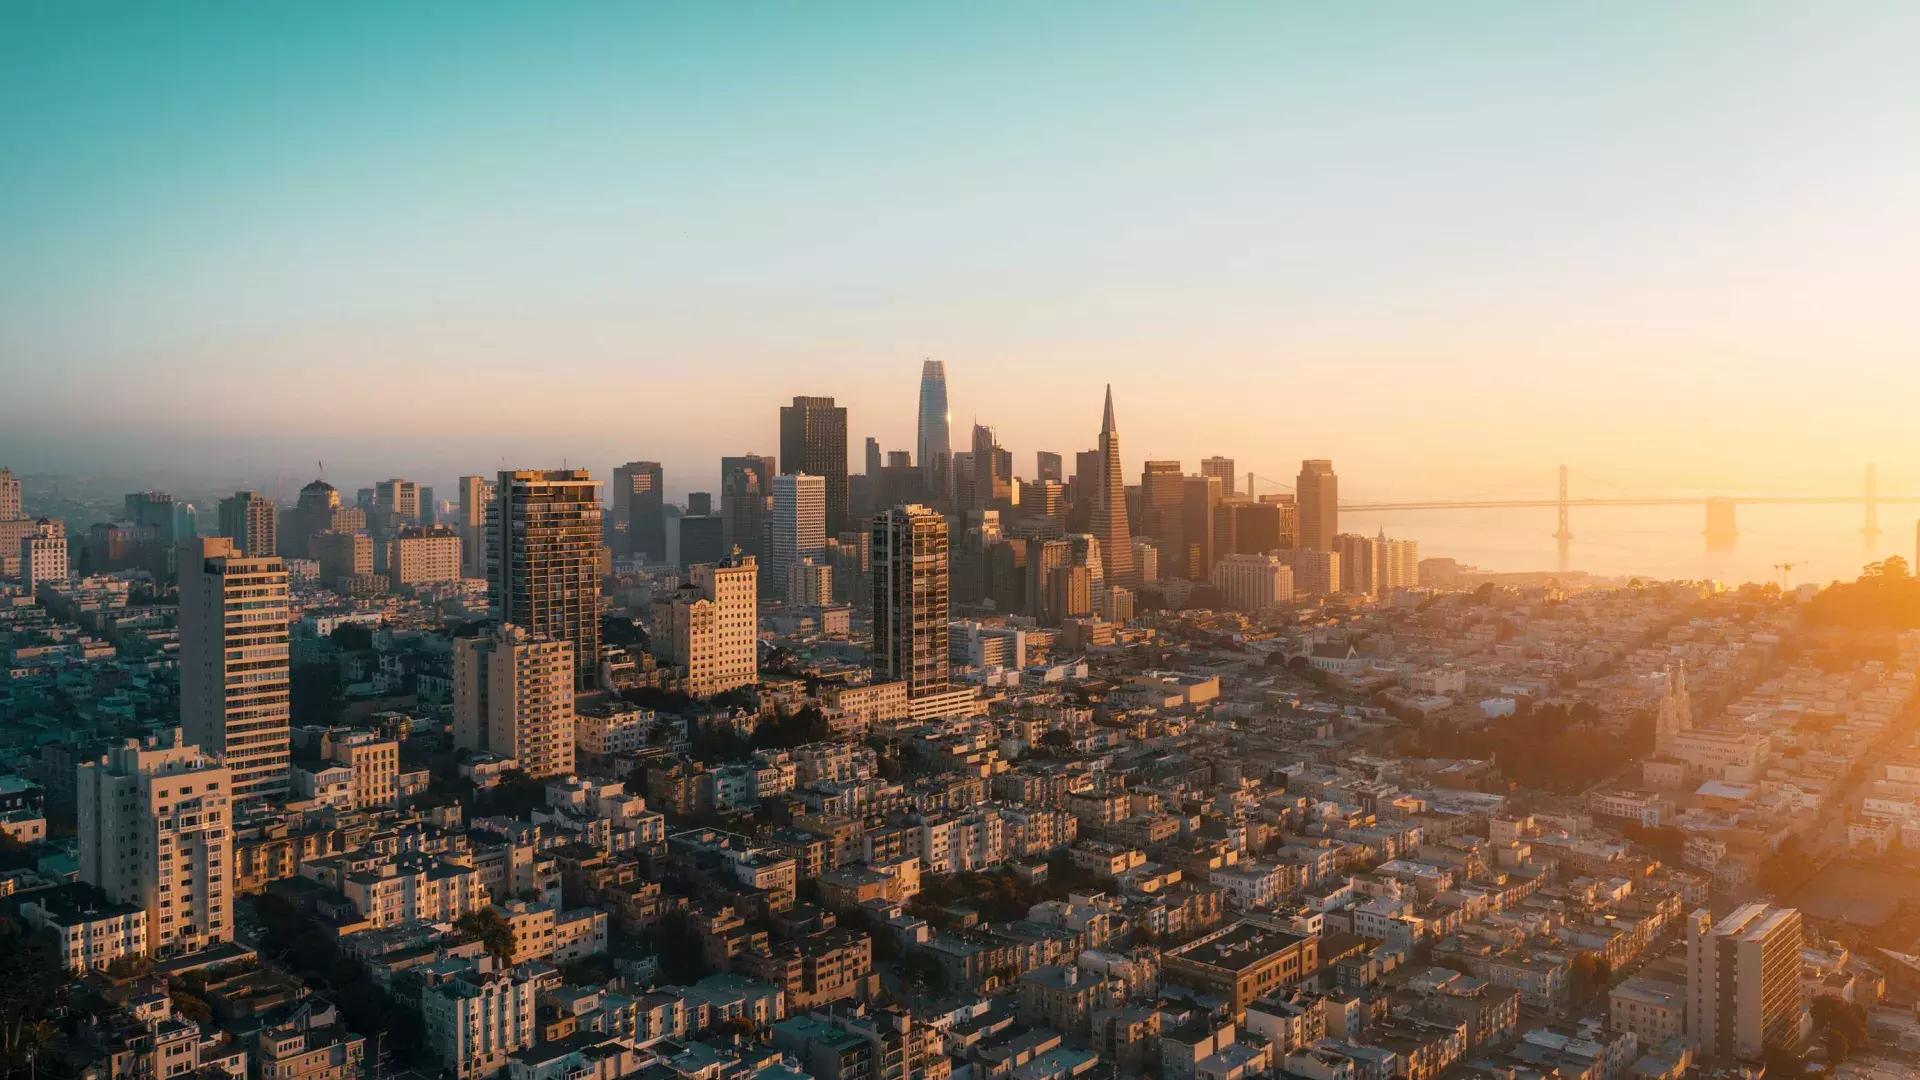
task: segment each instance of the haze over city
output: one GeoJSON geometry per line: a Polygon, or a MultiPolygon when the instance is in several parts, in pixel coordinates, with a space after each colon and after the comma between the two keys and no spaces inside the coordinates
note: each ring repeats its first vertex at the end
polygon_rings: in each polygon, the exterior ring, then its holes
{"type": "Polygon", "coordinates": [[[1920,318],[1920,5],[1885,3],[761,3],[24,3],[0,6],[0,1080],[1876,1080],[1920,1076],[1920,318]]]}

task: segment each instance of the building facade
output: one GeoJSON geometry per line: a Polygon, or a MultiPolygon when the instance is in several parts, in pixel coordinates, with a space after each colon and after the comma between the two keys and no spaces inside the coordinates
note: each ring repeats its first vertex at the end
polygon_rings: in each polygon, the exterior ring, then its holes
{"type": "Polygon", "coordinates": [[[490,602],[501,622],[521,627],[536,636],[567,642],[571,646],[577,685],[591,685],[599,664],[601,509],[595,494],[596,483],[586,469],[504,471],[499,474],[490,517],[488,553],[490,602]]]}
{"type": "Polygon", "coordinates": [[[286,566],[278,556],[241,555],[230,537],[190,539],[179,548],[179,658],[182,725],[189,743],[221,759],[232,772],[231,796],[238,801],[284,798],[289,784],[290,667],[289,588],[286,566]]]}

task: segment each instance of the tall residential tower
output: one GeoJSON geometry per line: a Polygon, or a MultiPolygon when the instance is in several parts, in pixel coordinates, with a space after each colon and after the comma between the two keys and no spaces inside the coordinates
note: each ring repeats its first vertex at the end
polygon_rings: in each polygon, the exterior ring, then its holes
{"type": "Polygon", "coordinates": [[[938,511],[919,505],[905,505],[877,514],[871,531],[874,677],[906,682],[910,699],[948,690],[949,542],[947,521],[938,511]]]}
{"type": "Polygon", "coordinates": [[[289,787],[290,659],[288,574],[280,557],[243,555],[230,537],[196,537],[181,544],[178,559],[181,717],[188,742],[221,759],[232,772],[231,793],[236,801],[285,798],[289,787]]]}
{"type": "Polygon", "coordinates": [[[577,683],[585,686],[595,678],[599,662],[601,511],[591,474],[585,469],[501,471],[489,519],[488,565],[490,603],[501,622],[524,628],[535,635],[571,643],[577,683]]]}

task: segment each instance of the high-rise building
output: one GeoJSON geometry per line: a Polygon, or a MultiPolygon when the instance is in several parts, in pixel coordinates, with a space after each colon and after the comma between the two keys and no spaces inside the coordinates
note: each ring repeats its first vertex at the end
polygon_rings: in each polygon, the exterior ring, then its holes
{"type": "Polygon", "coordinates": [[[666,560],[666,524],[663,467],[656,461],[633,461],[614,468],[612,514],[616,540],[614,547],[617,554],[643,556],[649,563],[666,560]]]}
{"type": "Polygon", "coordinates": [[[0,521],[11,521],[20,520],[24,517],[21,482],[9,468],[0,468],[0,521]]]}
{"type": "Polygon", "coordinates": [[[999,445],[995,431],[989,426],[975,424],[972,433],[972,502],[966,509],[1004,508],[1012,503],[1012,455],[999,445]]]}
{"type": "Polygon", "coordinates": [[[757,607],[759,587],[757,561],[751,556],[737,556],[691,567],[687,583],[670,596],[654,601],[653,650],[660,663],[676,668],[686,694],[705,697],[757,682],[757,607]]]}
{"type": "Polygon", "coordinates": [[[1358,534],[1342,533],[1334,537],[1334,550],[1339,554],[1340,592],[1358,596],[1379,596],[1382,590],[1382,566],[1385,546],[1377,539],[1358,534]]]}
{"type": "Polygon", "coordinates": [[[344,531],[328,530],[309,538],[310,558],[318,560],[320,578],[329,587],[344,592],[353,588],[354,579],[373,574],[373,541],[365,531],[344,531]]]}
{"type": "Polygon", "coordinates": [[[254,491],[240,491],[219,502],[218,511],[220,534],[234,540],[239,553],[252,557],[272,556],[278,554],[277,539],[277,509],[273,501],[254,491]]]}
{"type": "Polygon", "coordinates": [[[155,490],[127,494],[124,498],[124,517],[137,528],[150,528],[156,530],[156,536],[159,542],[170,545],[176,542],[178,521],[177,512],[178,505],[172,495],[155,490]]]}
{"type": "Polygon", "coordinates": [[[776,471],[774,458],[755,454],[721,458],[721,509],[724,545],[728,551],[737,549],[743,553],[763,558],[767,556],[768,511],[772,494],[772,480],[776,471]]]}
{"type": "Polygon", "coordinates": [[[874,671],[877,677],[906,682],[909,698],[947,691],[949,687],[949,644],[948,639],[950,570],[949,531],[945,517],[928,506],[908,505],[893,508],[875,516],[871,536],[874,671]]]}
{"type": "Polygon", "coordinates": [[[849,507],[847,409],[836,406],[832,397],[794,396],[792,405],[780,409],[781,456],[780,467],[783,474],[802,474],[820,477],[824,483],[827,534],[835,534],[847,527],[849,507]]]}
{"type": "Polygon", "coordinates": [[[1200,475],[1217,478],[1220,482],[1221,491],[1224,496],[1237,495],[1235,465],[1234,459],[1220,456],[1210,456],[1200,462],[1200,475]]]}
{"type": "Polygon", "coordinates": [[[1093,511],[1091,532],[1099,540],[1104,556],[1108,584],[1130,589],[1137,587],[1139,579],[1134,567],[1128,523],[1125,483],[1110,384],[1107,388],[1099,446],[1101,457],[1101,486],[1093,511]]]}
{"type": "Polygon", "coordinates": [[[466,475],[458,478],[458,520],[455,526],[460,530],[463,554],[463,576],[469,578],[487,578],[487,530],[488,512],[494,498],[495,484],[484,477],[476,475],[466,475]]]}
{"type": "Polygon", "coordinates": [[[461,578],[462,548],[460,536],[454,528],[446,526],[411,526],[402,528],[390,542],[388,574],[392,586],[397,589],[432,583],[457,581],[461,578]]]}
{"type": "Polygon", "coordinates": [[[693,516],[701,516],[713,514],[713,508],[712,493],[704,491],[694,491],[688,493],[685,514],[693,516]]]}
{"type": "Polygon", "coordinates": [[[917,432],[916,457],[925,478],[925,489],[935,499],[946,499],[951,487],[950,415],[943,361],[929,359],[923,362],[920,387],[917,432]]]}
{"type": "Polygon", "coordinates": [[[1182,497],[1180,538],[1184,555],[1185,579],[1198,582],[1209,580],[1218,553],[1213,531],[1221,501],[1221,484],[1217,476],[1183,476],[1181,484],[1182,497]]]}
{"type": "Polygon", "coordinates": [[[422,512],[422,487],[414,481],[396,478],[377,482],[375,486],[374,512],[371,516],[374,529],[381,534],[390,534],[405,526],[420,524],[422,512]]]}
{"type": "Polygon", "coordinates": [[[883,456],[879,442],[876,438],[870,436],[865,439],[865,474],[877,479],[884,466],[883,456]]]}
{"type": "Polygon", "coordinates": [[[1704,1054],[1723,1059],[1759,1059],[1770,1049],[1799,1050],[1811,1025],[1801,976],[1803,939],[1801,914],[1796,910],[1755,902],[1739,906],[1716,923],[1707,909],[1693,911],[1687,923],[1687,1035],[1704,1054]]]}
{"type": "Polygon", "coordinates": [[[1382,530],[1376,540],[1380,553],[1380,587],[1383,594],[1396,590],[1416,587],[1419,583],[1418,576],[1418,542],[1412,540],[1387,538],[1382,530]]]}
{"type": "Polygon", "coordinates": [[[1053,570],[1049,576],[1049,590],[1048,613],[1051,620],[1056,623],[1093,614],[1093,591],[1092,576],[1087,566],[1070,564],[1053,570]]]}
{"type": "Polygon", "coordinates": [[[1297,515],[1297,547],[1304,550],[1332,551],[1338,530],[1338,484],[1331,460],[1309,459],[1303,461],[1296,483],[1297,515]]]}
{"type": "Polygon", "coordinates": [[[337,490],[324,480],[315,479],[300,490],[290,521],[292,535],[284,538],[285,554],[295,557],[315,558],[311,548],[312,538],[317,534],[334,528],[333,516],[342,505],[337,490]]]}
{"type": "Polygon", "coordinates": [[[595,493],[596,483],[586,469],[503,471],[499,474],[489,527],[489,600],[499,619],[541,637],[570,643],[578,684],[587,685],[595,678],[599,662],[601,508],[595,493]]]}
{"type": "Polygon", "coordinates": [[[1221,531],[1220,544],[1223,553],[1260,554],[1291,546],[1290,536],[1283,531],[1283,511],[1280,505],[1268,503],[1237,503],[1222,506],[1223,513],[1230,518],[1230,529],[1221,531]]]}
{"type": "Polygon", "coordinates": [[[1061,617],[1053,609],[1052,579],[1056,571],[1072,564],[1073,544],[1064,539],[1036,541],[1028,545],[1026,597],[1028,612],[1042,622],[1057,623],[1061,617]]]}
{"type": "Polygon", "coordinates": [[[221,759],[232,772],[232,794],[236,801],[285,798],[289,783],[290,669],[288,574],[280,557],[243,555],[228,536],[185,540],[178,556],[181,717],[188,742],[221,759]]]}
{"type": "Polygon", "coordinates": [[[1181,462],[1169,460],[1154,460],[1143,462],[1139,491],[1137,521],[1138,532],[1154,540],[1161,553],[1160,567],[1163,576],[1187,578],[1186,548],[1183,537],[1185,491],[1181,462]]]}
{"type": "Polygon", "coordinates": [[[80,879],[99,888],[113,901],[139,907],[146,912],[148,948],[162,955],[188,953],[233,939],[235,865],[232,859],[234,773],[202,749],[185,742],[176,728],[171,746],[145,745],[132,739],[110,749],[99,760],[80,764],[75,772],[80,879]]]}
{"type": "Polygon", "coordinates": [[[1158,550],[1149,540],[1137,539],[1132,542],[1136,573],[1142,583],[1150,583],[1159,581],[1158,550]]]}
{"type": "Polygon", "coordinates": [[[771,597],[781,598],[786,595],[789,572],[804,559],[811,558],[824,562],[827,534],[827,484],[825,478],[817,475],[787,473],[774,478],[768,581],[764,583],[771,597]]]}
{"type": "Polygon", "coordinates": [[[1337,552],[1295,549],[1283,549],[1277,552],[1282,562],[1292,570],[1296,595],[1327,596],[1341,591],[1341,557],[1337,552]]]}
{"type": "Polygon", "coordinates": [[[831,563],[824,558],[804,558],[789,570],[785,601],[789,607],[820,607],[833,603],[833,576],[831,563]]]}
{"type": "Polygon", "coordinates": [[[1220,559],[1214,569],[1214,582],[1231,609],[1256,614],[1264,613],[1291,602],[1293,598],[1293,574],[1274,551],[1260,554],[1229,554],[1220,559]]]}
{"type": "Polygon", "coordinates": [[[719,561],[729,553],[724,541],[724,522],[718,515],[689,513],[678,516],[672,524],[678,529],[678,564],[683,567],[719,561]]]}
{"type": "MultiPolygon", "coordinates": [[[[511,757],[532,778],[570,774],[574,766],[575,673],[577,666],[571,641],[540,635],[509,622],[479,637],[455,639],[453,654],[454,737],[457,748],[511,757]]],[[[509,486],[503,477],[502,491],[509,486]]]]}
{"type": "Polygon", "coordinates": [[[1035,478],[1039,481],[1054,481],[1064,483],[1063,462],[1062,455],[1056,452],[1042,450],[1036,452],[1036,469],[1035,478]]]}
{"type": "Polygon", "coordinates": [[[67,581],[69,574],[68,544],[64,520],[44,517],[35,519],[32,532],[22,537],[19,548],[20,574],[28,596],[34,595],[37,588],[42,583],[67,581]]]}

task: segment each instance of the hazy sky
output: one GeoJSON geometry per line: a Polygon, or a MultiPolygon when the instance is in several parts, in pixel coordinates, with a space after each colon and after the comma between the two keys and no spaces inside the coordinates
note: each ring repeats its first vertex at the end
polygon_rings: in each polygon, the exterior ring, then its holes
{"type": "Polygon", "coordinates": [[[9,3],[0,24],[0,464],[251,464],[433,478],[512,465],[664,460],[671,491],[711,487],[720,453],[775,448],[776,406],[794,393],[833,394],[850,407],[855,462],[864,436],[910,448],[920,358],[947,360],[957,443],[974,417],[997,425],[1026,475],[1035,450],[1091,447],[1105,379],[1113,380],[1129,460],[1226,453],[1268,476],[1289,477],[1303,456],[1331,456],[1356,494],[1469,493],[1548,485],[1558,460],[1629,487],[1851,488],[1866,460],[1880,461],[1884,486],[1920,487],[1913,418],[1920,388],[1920,4],[1073,3],[1037,4],[167,4],[9,3]]]}

